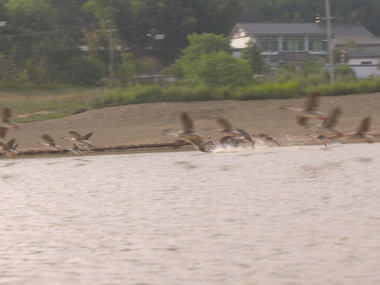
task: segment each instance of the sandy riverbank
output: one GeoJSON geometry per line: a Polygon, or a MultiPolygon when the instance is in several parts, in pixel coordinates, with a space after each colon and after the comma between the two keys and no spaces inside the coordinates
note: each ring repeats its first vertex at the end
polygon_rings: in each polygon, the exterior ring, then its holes
{"type": "MultiPolygon", "coordinates": [[[[217,129],[216,118],[225,117],[236,127],[245,129],[251,134],[267,133],[275,137],[283,144],[288,144],[291,140],[300,143],[307,143],[313,140],[305,135],[307,131],[295,123],[295,114],[284,110],[279,110],[279,106],[289,106],[302,107],[305,99],[283,99],[281,100],[229,101],[195,102],[151,103],[112,107],[89,111],[64,118],[21,124],[21,129],[9,131],[6,140],[15,137],[19,143],[19,149],[24,150],[47,150],[44,146],[38,144],[41,139],[41,135],[46,133],[51,135],[57,142],[64,146],[69,147],[69,143],[58,138],[68,135],[68,131],[74,130],[80,133],[94,132],[91,140],[95,146],[100,149],[119,146],[123,148],[144,145],[148,147],[156,145],[169,146],[174,141],[173,137],[162,135],[162,131],[167,128],[180,129],[179,114],[182,110],[188,112],[194,121],[196,131],[208,137],[219,138],[220,134],[211,129],[217,129]]],[[[344,111],[336,127],[345,132],[349,132],[356,129],[361,119],[367,116],[372,116],[371,132],[380,133],[380,93],[372,94],[350,95],[335,97],[321,97],[319,110],[327,112],[338,105],[344,111]]]]}

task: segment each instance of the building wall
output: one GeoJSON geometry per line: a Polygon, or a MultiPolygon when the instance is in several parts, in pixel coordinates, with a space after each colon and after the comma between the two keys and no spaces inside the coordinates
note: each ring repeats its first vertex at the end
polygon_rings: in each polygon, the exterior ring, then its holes
{"type": "Polygon", "coordinates": [[[366,78],[371,75],[380,76],[380,70],[378,69],[377,68],[379,63],[379,59],[377,58],[352,58],[347,61],[347,63],[355,72],[357,77],[360,78],[366,78]]]}
{"type": "Polygon", "coordinates": [[[235,38],[231,39],[231,43],[230,44],[233,49],[242,49],[246,48],[246,44],[253,39],[249,38],[251,37],[246,36],[246,37],[235,38]]]}

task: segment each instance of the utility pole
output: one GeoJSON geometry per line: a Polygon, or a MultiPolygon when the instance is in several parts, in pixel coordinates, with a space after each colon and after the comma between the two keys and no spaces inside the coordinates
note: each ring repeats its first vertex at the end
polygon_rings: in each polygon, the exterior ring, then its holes
{"type": "Polygon", "coordinates": [[[325,0],[326,17],[327,25],[327,37],[328,51],[329,67],[330,83],[334,82],[334,74],[333,57],[333,53],[331,33],[331,19],[332,19],[330,15],[330,5],[329,0],[325,0]]]}

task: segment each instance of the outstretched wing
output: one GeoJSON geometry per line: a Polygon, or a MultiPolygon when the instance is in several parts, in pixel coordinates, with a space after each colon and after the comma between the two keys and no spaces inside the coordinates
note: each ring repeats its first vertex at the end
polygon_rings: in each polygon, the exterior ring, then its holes
{"type": "Polygon", "coordinates": [[[370,127],[371,121],[371,117],[367,117],[363,119],[362,119],[359,125],[357,132],[359,133],[363,133],[368,132],[370,127]]]}
{"type": "Polygon", "coordinates": [[[227,119],[223,118],[219,118],[217,121],[217,122],[223,129],[223,131],[227,132],[231,132],[232,130],[232,126],[227,119]]]}
{"type": "Polygon", "coordinates": [[[273,137],[267,134],[263,133],[262,133],[258,135],[260,136],[259,137],[263,138],[264,140],[273,142],[274,143],[279,146],[280,146],[279,142],[273,137]]]}
{"type": "Polygon", "coordinates": [[[14,138],[10,140],[6,143],[6,147],[10,149],[12,149],[14,144],[15,144],[16,140],[15,138],[14,138]]]}
{"type": "Polygon", "coordinates": [[[329,128],[333,128],[337,123],[338,119],[342,112],[340,108],[341,107],[337,107],[333,109],[327,119],[323,121],[322,125],[325,127],[329,128]]]}
{"type": "Polygon", "coordinates": [[[81,138],[81,135],[75,131],[69,131],[69,135],[70,133],[74,138],[79,139],[81,138]]]}
{"type": "Polygon", "coordinates": [[[309,119],[307,117],[300,115],[298,115],[296,119],[297,123],[302,126],[307,127],[307,123],[309,119]]]}
{"type": "Polygon", "coordinates": [[[4,122],[8,122],[6,123],[10,122],[11,113],[11,109],[7,107],[3,109],[2,114],[2,121],[4,122]]]}
{"type": "Polygon", "coordinates": [[[184,129],[186,132],[190,131],[194,131],[193,130],[194,127],[193,122],[189,116],[186,112],[182,112],[180,118],[181,124],[182,124],[184,129]]]}
{"type": "Polygon", "coordinates": [[[50,144],[53,143],[55,143],[54,139],[52,139],[50,135],[46,134],[45,134],[41,136],[43,137],[42,138],[47,142],[50,144]]]}
{"type": "Polygon", "coordinates": [[[306,100],[305,109],[307,111],[312,111],[317,109],[319,101],[319,94],[317,92],[313,92],[315,93],[310,94],[306,100]]]}
{"type": "Polygon", "coordinates": [[[93,132],[88,132],[90,133],[87,133],[81,137],[86,140],[87,140],[92,136],[93,132]]]}
{"type": "Polygon", "coordinates": [[[7,130],[7,128],[1,127],[0,128],[0,137],[3,138],[5,137],[7,130]]]}
{"type": "Polygon", "coordinates": [[[248,132],[242,129],[237,129],[237,131],[241,134],[242,134],[243,137],[247,140],[253,142],[253,140],[249,133],[248,132]]]}

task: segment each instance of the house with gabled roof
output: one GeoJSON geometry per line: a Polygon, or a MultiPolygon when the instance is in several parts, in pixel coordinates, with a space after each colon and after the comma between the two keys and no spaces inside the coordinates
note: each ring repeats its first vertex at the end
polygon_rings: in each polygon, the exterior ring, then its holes
{"type": "MultiPolygon", "coordinates": [[[[255,42],[261,49],[263,56],[271,67],[278,67],[284,64],[291,63],[299,63],[307,59],[311,59],[326,64],[327,56],[327,33],[326,25],[321,23],[237,23],[232,30],[230,34],[231,45],[237,55],[240,50],[245,48],[249,41],[255,42]]],[[[358,23],[337,24],[333,23],[331,28],[332,32],[332,48],[337,49],[342,51],[342,63],[346,63],[352,67],[358,77],[366,77],[372,74],[380,76],[380,72],[377,68],[380,58],[378,51],[380,48],[380,37],[374,35],[363,26],[358,23]],[[360,53],[360,61],[356,58],[360,53]],[[355,49],[347,48],[354,45],[355,49]]]]}

